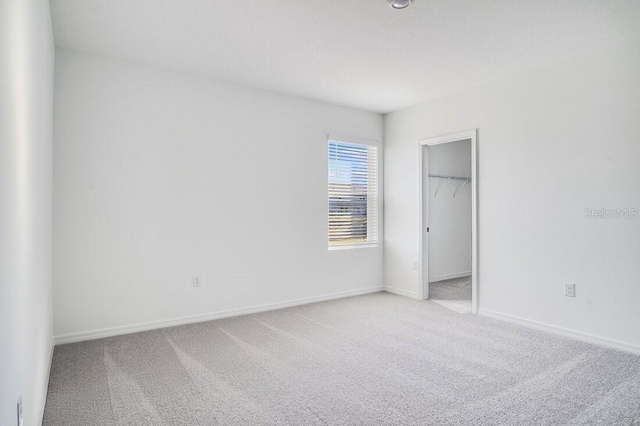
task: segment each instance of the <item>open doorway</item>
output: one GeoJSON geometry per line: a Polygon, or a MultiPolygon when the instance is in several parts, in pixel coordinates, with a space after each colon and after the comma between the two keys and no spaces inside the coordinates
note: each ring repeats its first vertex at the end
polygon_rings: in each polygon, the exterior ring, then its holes
{"type": "Polygon", "coordinates": [[[420,141],[420,221],[421,225],[419,270],[420,276],[418,289],[422,299],[428,299],[458,313],[477,313],[477,202],[476,129],[420,141]]]}

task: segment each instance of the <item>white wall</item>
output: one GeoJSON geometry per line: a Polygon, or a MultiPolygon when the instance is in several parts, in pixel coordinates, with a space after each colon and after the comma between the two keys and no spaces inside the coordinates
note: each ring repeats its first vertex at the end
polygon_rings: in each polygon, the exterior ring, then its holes
{"type": "MultiPolygon", "coordinates": [[[[445,180],[437,178],[429,178],[431,185],[423,185],[424,190],[429,190],[428,214],[429,238],[428,265],[429,282],[437,281],[462,276],[471,272],[471,218],[472,209],[471,196],[471,185],[467,184],[460,187],[464,182],[459,180],[445,180]],[[438,195],[434,194],[438,188],[438,195]]],[[[448,176],[471,177],[471,142],[467,140],[436,145],[422,148],[428,151],[428,161],[424,163],[426,168],[423,176],[430,174],[448,176]]]]}
{"type": "Polygon", "coordinates": [[[55,336],[66,339],[84,338],[93,331],[346,292],[382,287],[382,248],[327,251],[327,134],[383,141],[383,116],[271,93],[57,49],[55,90],[54,269],[55,336]],[[202,288],[191,288],[193,274],[202,276],[202,288]]]}
{"type": "Polygon", "coordinates": [[[636,41],[618,45],[581,57],[493,82],[480,87],[390,114],[385,119],[385,284],[417,293],[418,277],[412,266],[418,255],[418,140],[478,127],[479,185],[479,306],[482,310],[508,314],[624,343],[631,348],[640,349],[640,219],[597,220],[585,218],[585,208],[640,208],[640,44],[636,41]],[[566,280],[577,284],[577,298],[563,297],[563,284],[566,280]]]}
{"type": "Polygon", "coordinates": [[[28,426],[40,424],[44,408],[52,347],[52,269],[51,265],[52,211],[52,118],[54,51],[49,4],[47,0],[10,0],[0,2],[0,425],[17,425],[16,405],[20,394],[23,399],[24,424],[28,426]]]}

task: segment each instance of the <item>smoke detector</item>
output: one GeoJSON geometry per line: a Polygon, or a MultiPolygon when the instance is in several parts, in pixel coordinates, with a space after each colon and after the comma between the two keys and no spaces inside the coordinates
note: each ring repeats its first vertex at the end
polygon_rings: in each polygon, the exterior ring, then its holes
{"type": "Polygon", "coordinates": [[[388,3],[391,8],[396,9],[404,9],[410,6],[414,1],[415,0],[387,0],[388,3]]]}

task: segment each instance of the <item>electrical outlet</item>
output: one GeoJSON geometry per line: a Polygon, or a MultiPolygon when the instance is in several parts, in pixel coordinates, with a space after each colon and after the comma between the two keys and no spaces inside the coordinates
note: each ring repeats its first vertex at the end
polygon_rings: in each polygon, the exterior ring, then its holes
{"type": "Polygon", "coordinates": [[[565,283],[565,296],[570,297],[575,297],[575,283],[565,283]]]}
{"type": "Polygon", "coordinates": [[[18,426],[22,426],[24,425],[23,418],[23,414],[22,397],[20,396],[17,403],[17,422],[18,426]]]}
{"type": "Polygon", "coordinates": [[[416,272],[419,268],[419,263],[418,261],[414,261],[413,264],[413,270],[416,270],[416,272]]]}
{"type": "Polygon", "coordinates": [[[192,285],[194,287],[201,287],[201,277],[197,275],[195,275],[193,276],[192,285]]]}

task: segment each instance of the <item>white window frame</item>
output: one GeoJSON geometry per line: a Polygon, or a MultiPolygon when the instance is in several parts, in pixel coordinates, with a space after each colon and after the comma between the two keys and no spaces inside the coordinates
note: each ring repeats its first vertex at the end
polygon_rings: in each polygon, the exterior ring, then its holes
{"type": "MultiPolygon", "coordinates": [[[[329,251],[340,250],[345,250],[365,248],[375,248],[379,246],[382,236],[382,173],[382,146],[378,141],[348,137],[337,135],[328,135],[325,142],[326,168],[327,174],[325,182],[327,186],[327,196],[326,213],[329,214],[329,182],[328,165],[329,161],[328,148],[330,141],[371,146],[377,148],[377,170],[376,183],[377,193],[375,198],[376,206],[376,222],[374,225],[367,219],[367,233],[369,236],[372,231],[376,233],[376,240],[358,243],[350,243],[330,245],[329,240],[329,224],[327,219],[326,228],[326,237],[325,241],[329,251]],[[375,229],[370,228],[375,225],[375,229]]],[[[368,196],[368,203],[375,202],[368,196]]],[[[368,204],[368,211],[371,208],[368,204]]]]}

